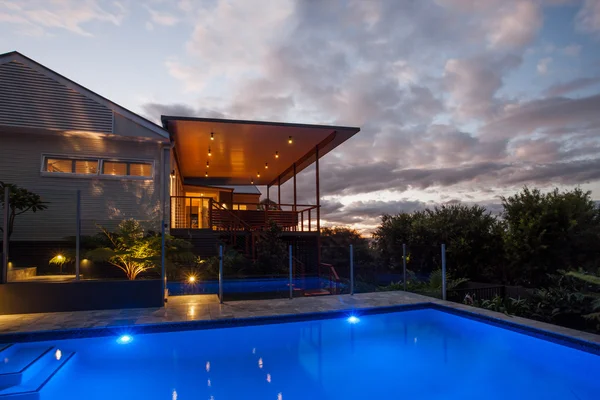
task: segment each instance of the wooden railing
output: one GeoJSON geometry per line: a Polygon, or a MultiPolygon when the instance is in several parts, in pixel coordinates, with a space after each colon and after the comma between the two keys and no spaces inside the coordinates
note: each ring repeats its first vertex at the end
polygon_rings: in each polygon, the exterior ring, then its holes
{"type": "Polygon", "coordinates": [[[320,279],[324,275],[328,277],[329,285],[330,286],[329,290],[331,294],[338,294],[341,282],[340,278],[334,266],[330,264],[324,263],[320,263],[319,268],[319,272],[318,272],[320,279]]]}
{"type": "Polygon", "coordinates": [[[313,220],[317,212],[311,212],[319,207],[314,205],[272,204],[268,205],[259,203],[233,203],[233,208],[228,208],[210,198],[202,197],[171,196],[171,229],[201,229],[251,231],[267,229],[271,221],[275,223],[285,231],[292,231],[307,232],[316,231],[317,224],[313,220]]]}

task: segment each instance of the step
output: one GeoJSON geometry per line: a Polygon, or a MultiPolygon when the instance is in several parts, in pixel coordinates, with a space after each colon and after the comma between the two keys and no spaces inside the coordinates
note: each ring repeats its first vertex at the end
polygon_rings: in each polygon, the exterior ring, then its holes
{"type": "Polygon", "coordinates": [[[39,399],[39,393],[50,379],[72,358],[75,353],[67,351],[62,351],[52,347],[34,362],[29,365],[22,374],[22,380],[20,384],[2,389],[0,391],[0,400],[6,400],[10,399],[19,400],[35,400],[39,399]]]}
{"type": "Polygon", "coordinates": [[[304,296],[320,296],[331,295],[331,292],[327,290],[323,289],[315,289],[313,290],[307,290],[304,292],[304,296]]]}
{"type": "Polygon", "coordinates": [[[0,389],[20,384],[23,380],[23,376],[26,370],[40,358],[49,352],[53,348],[46,346],[41,346],[33,344],[16,344],[7,348],[1,353],[0,366],[0,389]]]}

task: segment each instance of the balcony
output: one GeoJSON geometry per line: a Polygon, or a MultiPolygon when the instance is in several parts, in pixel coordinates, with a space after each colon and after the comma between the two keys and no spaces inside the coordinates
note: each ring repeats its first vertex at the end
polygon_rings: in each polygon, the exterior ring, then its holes
{"type": "Polygon", "coordinates": [[[170,223],[171,229],[204,229],[234,231],[260,231],[266,229],[270,221],[275,222],[282,230],[292,232],[317,232],[316,213],[317,205],[309,205],[246,203],[221,204],[209,197],[171,196],[171,219],[170,223]]]}

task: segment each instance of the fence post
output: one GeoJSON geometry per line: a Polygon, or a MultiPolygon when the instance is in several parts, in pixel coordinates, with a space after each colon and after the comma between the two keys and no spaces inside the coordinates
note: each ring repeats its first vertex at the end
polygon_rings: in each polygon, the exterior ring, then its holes
{"type": "Polygon", "coordinates": [[[402,244],[402,250],[403,254],[402,258],[403,262],[403,290],[405,291],[407,290],[406,273],[406,244],[402,244]]]}
{"type": "Polygon", "coordinates": [[[350,244],[350,294],[354,296],[354,269],[353,250],[353,246],[354,245],[350,244]]]}
{"type": "Polygon", "coordinates": [[[8,241],[9,209],[9,203],[10,199],[9,192],[9,188],[5,186],[4,191],[4,199],[3,222],[3,249],[2,256],[3,254],[2,266],[2,270],[1,283],[7,283],[8,261],[8,257],[9,245],[8,241]]]}
{"type": "Polygon", "coordinates": [[[442,270],[442,299],[446,301],[446,251],[445,244],[442,244],[441,247],[442,270]]]}
{"type": "Polygon", "coordinates": [[[220,245],[219,248],[219,295],[220,303],[223,304],[223,245],[220,245]]]}
{"type": "Polygon", "coordinates": [[[162,291],[161,295],[163,299],[163,306],[166,299],[166,279],[165,248],[165,226],[166,226],[164,218],[164,212],[163,217],[161,221],[161,280],[162,284],[161,285],[162,291]]]}
{"type": "Polygon", "coordinates": [[[76,281],[80,280],[80,247],[81,225],[81,191],[77,189],[76,196],[76,243],[75,242],[76,248],[75,266],[76,272],[76,281]]]}
{"type": "Polygon", "coordinates": [[[293,262],[292,255],[293,257],[292,249],[292,245],[289,245],[289,298],[293,300],[293,262]]]}

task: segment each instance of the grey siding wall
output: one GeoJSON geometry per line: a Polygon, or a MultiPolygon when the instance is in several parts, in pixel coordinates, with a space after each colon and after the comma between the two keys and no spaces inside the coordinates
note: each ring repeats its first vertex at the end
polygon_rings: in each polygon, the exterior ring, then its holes
{"type": "Polygon", "coordinates": [[[146,221],[159,230],[160,212],[161,186],[163,179],[162,171],[170,167],[168,157],[165,161],[166,166],[161,166],[161,146],[157,143],[100,138],[95,134],[84,135],[66,135],[53,132],[43,134],[35,133],[12,133],[0,130],[0,180],[16,184],[41,195],[50,204],[48,209],[34,214],[30,212],[17,217],[14,232],[11,240],[55,240],[74,235],[75,231],[75,198],[77,189],[81,191],[82,205],[82,234],[90,234],[96,232],[95,223],[113,227],[125,218],[133,218],[146,221]],[[150,180],[115,179],[108,177],[87,177],[45,176],[41,172],[42,154],[57,154],[102,157],[111,157],[150,160],[154,161],[154,178],[150,180]]]}
{"type": "Polygon", "coordinates": [[[60,130],[73,130],[112,133],[113,115],[111,110],[104,106],[73,90],[20,62],[13,61],[0,65],[0,125],[60,130]]]}

